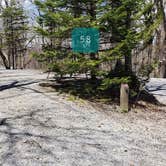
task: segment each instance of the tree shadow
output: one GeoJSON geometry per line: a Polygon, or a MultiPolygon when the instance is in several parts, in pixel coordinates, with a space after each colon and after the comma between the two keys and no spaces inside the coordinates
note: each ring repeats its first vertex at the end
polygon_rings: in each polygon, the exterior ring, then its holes
{"type": "Polygon", "coordinates": [[[13,82],[8,84],[2,85],[0,87],[0,91],[7,90],[5,89],[10,89],[14,87],[15,87],[18,82],[19,81],[13,81],[13,82]]]}
{"type": "Polygon", "coordinates": [[[143,90],[140,95],[139,100],[141,100],[155,105],[160,106],[165,106],[159,102],[154,96],[154,95],[150,93],[145,90],[143,90]]]}
{"type": "MultiPolygon", "coordinates": [[[[57,124],[51,122],[52,124],[48,123],[44,120],[40,120],[37,116],[41,116],[37,114],[44,110],[36,110],[22,115],[18,115],[14,117],[9,117],[1,119],[0,124],[0,130],[0,134],[6,136],[6,139],[2,142],[0,142],[1,146],[7,146],[6,151],[4,151],[2,155],[1,164],[4,165],[10,160],[12,160],[12,165],[17,165],[17,161],[18,161],[22,158],[15,158],[15,155],[18,153],[16,144],[23,139],[24,139],[27,145],[29,140],[33,140],[37,145],[39,147],[34,147],[32,148],[40,149],[41,154],[40,153],[34,154],[37,155],[46,154],[48,156],[52,156],[56,159],[55,153],[51,150],[47,148],[43,147],[39,140],[41,140],[45,142],[56,142],[56,144],[58,144],[62,147],[66,146],[67,150],[69,148],[68,145],[73,144],[80,145],[80,141],[74,141],[75,138],[76,140],[83,139],[92,139],[90,138],[89,138],[89,134],[94,133],[92,132],[103,134],[109,134],[112,132],[109,130],[104,130],[82,127],[64,127],[57,124]],[[28,131],[19,127],[16,127],[13,122],[16,122],[20,120],[24,121],[28,118],[29,118],[31,119],[35,125],[29,124],[32,128],[39,127],[39,126],[47,130],[55,129],[56,130],[61,130],[65,132],[71,132],[74,134],[69,136],[67,135],[63,137],[62,138],[61,132],[52,135],[51,133],[45,132],[42,134],[35,134],[34,132],[28,131]],[[82,132],[87,134],[78,134],[77,131],[78,131],[82,132]],[[1,127],[5,127],[5,129],[2,129],[1,127]],[[68,139],[65,138],[67,137],[68,139]]],[[[88,146],[92,146],[98,149],[98,150],[102,150],[103,147],[99,144],[95,142],[93,143],[87,143],[82,142],[82,144],[87,144],[88,146]]],[[[25,125],[24,127],[28,124],[23,124],[25,125]]],[[[32,146],[28,148],[30,148],[34,145],[30,145],[32,146]]],[[[21,148],[24,148],[24,144],[23,147],[21,148]]],[[[55,108],[50,108],[53,109],[55,108]]]]}
{"type": "Polygon", "coordinates": [[[148,92],[153,94],[154,95],[162,96],[166,96],[166,84],[162,84],[162,85],[157,86],[159,85],[150,86],[146,86],[145,88],[147,92],[148,90],[148,92]],[[157,92],[161,91],[165,91],[165,95],[164,93],[160,94],[162,93],[155,93],[155,92],[159,91],[157,92]]]}
{"type": "Polygon", "coordinates": [[[35,81],[25,82],[28,80],[24,81],[23,80],[23,84],[21,81],[14,81],[11,83],[3,85],[0,86],[0,91],[2,91],[10,89],[24,86],[34,84],[39,82],[40,81],[35,81]]]}
{"type": "Polygon", "coordinates": [[[40,86],[45,87],[51,87],[61,94],[61,93],[65,93],[84,99],[95,102],[96,101],[100,100],[107,103],[107,102],[109,103],[113,101],[114,102],[119,102],[120,89],[119,85],[112,85],[109,89],[105,90],[102,90],[99,88],[101,84],[101,80],[99,79],[91,80],[93,79],[87,79],[81,78],[77,79],[73,78],[69,79],[68,77],[68,79],[64,79],[56,81],[54,80],[49,82],[43,83],[39,83],[40,86]]]}

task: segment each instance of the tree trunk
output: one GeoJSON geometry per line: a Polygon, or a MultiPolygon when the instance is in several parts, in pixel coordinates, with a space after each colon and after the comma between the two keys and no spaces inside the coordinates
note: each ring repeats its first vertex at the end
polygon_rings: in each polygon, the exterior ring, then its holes
{"type": "MultiPolygon", "coordinates": [[[[95,19],[96,21],[96,2],[92,0],[91,0],[89,6],[89,13],[91,17],[91,21],[92,23],[95,19]]],[[[92,69],[90,73],[91,77],[91,79],[95,80],[96,78],[96,71],[92,69]]],[[[95,53],[90,53],[90,59],[92,60],[96,60],[99,58],[97,58],[95,53]]]]}
{"type": "MultiPolygon", "coordinates": [[[[132,53],[131,52],[133,51],[128,48],[126,48],[125,55],[125,72],[127,73],[131,73],[132,69],[132,55],[131,57],[132,53]]],[[[126,29],[129,30],[131,26],[131,12],[130,7],[126,7],[127,14],[126,23],[126,29]]]]}
{"type": "Polygon", "coordinates": [[[8,61],[6,57],[0,48],[0,56],[2,59],[4,65],[6,69],[10,69],[10,67],[8,63],[8,61]]]}
{"type": "Polygon", "coordinates": [[[166,58],[166,17],[165,13],[164,4],[165,2],[162,0],[157,0],[156,3],[157,8],[160,13],[161,10],[162,14],[162,19],[163,17],[158,33],[157,38],[158,50],[160,51],[156,51],[155,54],[159,56],[160,65],[159,68],[159,77],[164,78],[162,77],[166,77],[166,62],[165,64],[166,58]]]}

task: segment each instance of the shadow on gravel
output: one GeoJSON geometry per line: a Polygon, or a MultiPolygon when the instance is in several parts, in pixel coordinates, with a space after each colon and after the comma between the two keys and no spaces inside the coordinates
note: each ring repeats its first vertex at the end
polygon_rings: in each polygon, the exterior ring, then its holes
{"type": "Polygon", "coordinates": [[[145,87],[148,92],[154,94],[152,95],[162,96],[166,96],[166,84],[163,84],[159,86],[155,85],[157,86],[152,86],[148,87],[148,86],[145,87]],[[157,92],[159,93],[156,93],[157,92]]]}
{"type": "Polygon", "coordinates": [[[1,91],[12,88],[13,87],[19,82],[17,81],[16,81],[12,82],[12,83],[0,86],[0,91],[1,91]]]}
{"type": "Polygon", "coordinates": [[[31,133],[27,131],[17,128],[12,124],[14,123],[12,122],[20,120],[24,121],[24,118],[29,118],[33,120],[35,124],[38,123],[38,126],[42,125],[42,122],[33,117],[34,115],[43,110],[36,110],[38,111],[33,111],[27,114],[16,116],[14,117],[4,118],[0,120],[0,127],[5,127],[5,129],[0,128],[1,137],[3,135],[5,135],[5,141],[1,142],[3,141],[0,142],[1,147],[4,146],[5,146],[6,151],[3,152],[2,159],[0,163],[2,164],[2,165],[7,163],[8,161],[12,160],[12,165],[17,165],[17,160],[20,160],[16,158],[15,157],[16,153],[17,154],[16,150],[18,150],[14,147],[16,147],[16,143],[24,138],[24,139],[27,138],[27,139],[32,137],[33,138],[49,139],[49,137],[47,136],[40,135],[31,133]],[[11,121],[12,123],[10,123],[11,121]]]}
{"type": "MultiPolygon", "coordinates": [[[[1,85],[0,87],[0,91],[2,91],[10,89],[19,87],[29,85],[40,82],[38,81],[34,81],[28,82],[24,81],[23,83],[18,81],[13,81],[13,82],[5,85],[1,85]]],[[[28,81],[28,80],[27,79],[27,81],[28,81]]]]}
{"type": "MultiPolygon", "coordinates": [[[[109,133],[112,131],[106,130],[99,130],[90,128],[72,127],[66,127],[60,126],[52,122],[52,124],[49,122],[51,118],[48,118],[40,120],[37,116],[41,116],[37,114],[39,113],[44,110],[42,110],[36,110],[26,114],[20,115],[13,117],[4,118],[0,120],[0,132],[1,136],[5,134],[5,140],[0,142],[1,147],[5,146],[6,147],[4,152],[3,152],[1,164],[4,165],[9,161],[12,161],[12,165],[17,165],[17,161],[21,160],[21,158],[19,158],[19,159],[15,157],[18,151],[17,147],[17,143],[22,141],[23,139],[23,143],[22,148],[27,147],[28,145],[28,149],[29,153],[33,148],[34,151],[34,147],[36,152],[40,151],[41,152],[36,155],[44,154],[48,156],[52,156],[56,157],[52,151],[43,147],[42,146],[39,141],[41,139],[46,142],[49,141],[53,141],[55,142],[63,148],[66,144],[66,149],[68,149],[68,144],[81,144],[78,142],[72,140],[76,138],[81,139],[86,139],[87,135],[80,135],[66,136],[62,137],[62,136],[58,134],[56,135],[51,135],[47,133],[49,132],[44,132],[45,128],[47,130],[55,129],[60,130],[67,132],[71,132],[70,131],[74,132],[78,130],[79,131],[81,131],[89,133],[97,132],[103,134],[109,133]],[[39,127],[43,129],[43,134],[35,134],[35,132],[32,132],[28,130],[25,130],[27,125],[28,126],[30,125],[32,130],[39,127]],[[16,122],[21,120],[24,124],[21,124],[23,128],[18,127],[13,124],[19,124],[16,122]],[[25,122],[26,118],[30,122],[27,124],[25,122]],[[67,141],[66,137],[72,139],[67,141]],[[5,127],[6,128],[1,128],[1,127],[5,127]]],[[[100,144],[96,143],[88,143],[87,146],[92,146],[100,150],[102,150],[102,148],[100,144]]],[[[53,109],[55,108],[51,108],[49,109],[53,109]]],[[[34,156],[37,154],[33,154],[34,156]]]]}
{"type": "Polygon", "coordinates": [[[61,94],[62,93],[66,93],[82,99],[85,99],[94,102],[98,102],[98,101],[106,103],[112,103],[110,102],[119,103],[119,93],[120,93],[118,85],[112,85],[109,89],[105,90],[102,90],[99,88],[101,84],[101,80],[97,79],[96,80],[86,79],[75,79],[73,78],[69,79],[70,78],[66,79],[60,80],[56,82],[55,80],[43,83],[39,83],[40,86],[43,87],[51,87],[61,94]]]}
{"type": "MultiPolygon", "coordinates": [[[[114,84],[105,90],[100,90],[102,89],[98,88],[100,86],[101,82],[100,80],[74,79],[63,79],[65,80],[55,81],[56,80],[47,82],[39,83],[40,86],[45,87],[51,87],[60,93],[65,93],[84,99],[97,103],[99,102],[107,104],[119,104],[120,88],[120,86],[115,84],[114,86],[114,84]]],[[[139,92],[134,91],[134,95],[132,95],[133,89],[130,89],[130,104],[135,106],[137,105],[141,106],[140,105],[136,103],[139,101],[143,101],[146,102],[150,104],[151,103],[158,106],[164,106],[156,100],[156,98],[151,94],[146,91],[145,90],[140,93],[138,100],[137,99],[137,93],[139,92]]]]}

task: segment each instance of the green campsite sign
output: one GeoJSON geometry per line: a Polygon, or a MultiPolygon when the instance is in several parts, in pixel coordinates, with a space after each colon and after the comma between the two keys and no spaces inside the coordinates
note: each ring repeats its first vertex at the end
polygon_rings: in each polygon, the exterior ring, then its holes
{"type": "Polygon", "coordinates": [[[72,48],[73,52],[84,53],[94,53],[98,52],[99,46],[99,31],[95,28],[75,28],[74,30],[73,28],[72,35],[72,48]]]}

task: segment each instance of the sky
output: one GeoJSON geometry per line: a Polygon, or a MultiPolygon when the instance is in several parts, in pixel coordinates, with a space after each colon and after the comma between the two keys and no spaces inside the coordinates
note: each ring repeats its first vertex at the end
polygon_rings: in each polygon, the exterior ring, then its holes
{"type": "Polygon", "coordinates": [[[34,4],[31,2],[29,1],[31,0],[25,0],[23,3],[24,9],[26,10],[27,14],[30,19],[30,23],[32,21],[34,21],[35,16],[36,18],[37,12],[37,11],[34,4]]]}
{"type": "Polygon", "coordinates": [[[23,4],[26,9],[28,9],[34,7],[34,5],[32,4],[33,3],[28,0],[24,0],[23,4]]]}

